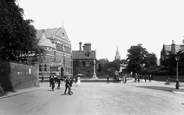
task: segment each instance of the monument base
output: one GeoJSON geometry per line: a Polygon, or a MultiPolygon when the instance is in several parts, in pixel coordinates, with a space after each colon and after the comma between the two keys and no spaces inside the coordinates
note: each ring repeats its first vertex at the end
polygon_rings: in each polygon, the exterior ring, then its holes
{"type": "Polygon", "coordinates": [[[92,78],[90,79],[99,79],[96,75],[95,73],[94,73],[92,78]]]}

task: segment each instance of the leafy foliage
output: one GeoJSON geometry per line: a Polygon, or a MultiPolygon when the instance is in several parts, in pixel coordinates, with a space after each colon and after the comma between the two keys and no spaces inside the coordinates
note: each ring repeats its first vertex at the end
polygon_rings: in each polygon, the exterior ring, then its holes
{"type": "Polygon", "coordinates": [[[109,62],[109,61],[105,59],[104,61],[104,59],[100,59],[99,62],[100,65],[101,63],[101,71],[97,71],[103,73],[105,75],[109,74],[107,75],[113,75],[113,74],[116,70],[119,71],[120,66],[120,62],[122,61],[118,60],[114,60],[113,62],[109,62]]]}
{"type": "Polygon", "coordinates": [[[15,0],[3,0],[1,1],[0,2],[0,41],[1,39],[0,46],[0,50],[1,56],[0,54],[0,59],[7,60],[21,61],[25,60],[27,56],[33,52],[37,47],[38,40],[36,38],[36,30],[33,25],[30,24],[34,21],[30,20],[24,20],[23,17],[23,9],[18,6],[15,4],[15,0]]]}
{"type": "Polygon", "coordinates": [[[142,73],[144,71],[146,73],[153,71],[153,67],[154,69],[157,65],[157,59],[155,55],[155,54],[152,53],[152,54],[148,52],[146,48],[142,47],[142,44],[139,44],[135,46],[131,46],[129,50],[128,48],[128,55],[127,53],[128,59],[127,57],[128,64],[127,68],[130,73],[132,70],[133,74],[136,73],[142,73]]]}

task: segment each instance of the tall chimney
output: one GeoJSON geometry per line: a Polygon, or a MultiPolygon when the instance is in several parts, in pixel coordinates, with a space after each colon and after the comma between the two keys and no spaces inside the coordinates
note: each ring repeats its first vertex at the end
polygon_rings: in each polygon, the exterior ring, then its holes
{"type": "Polygon", "coordinates": [[[175,54],[176,53],[175,50],[175,45],[174,40],[172,40],[171,49],[171,54],[175,54]]]}
{"type": "Polygon", "coordinates": [[[91,43],[85,43],[83,47],[84,47],[84,50],[91,50],[91,43]]]}
{"type": "Polygon", "coordinates": [[[79,51],[81,51],[82,42],[79,42],[79,51]]]}

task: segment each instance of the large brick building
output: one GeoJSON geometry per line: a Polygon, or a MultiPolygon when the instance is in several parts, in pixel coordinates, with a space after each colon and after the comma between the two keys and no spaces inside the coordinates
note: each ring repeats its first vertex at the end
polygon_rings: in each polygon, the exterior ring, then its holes
{"type": "Polygon", "coordinates": [[[79,73],[83,75],[85,77],[90,78],[94,76],[94,70],[96,71],[97,64],[96,63],[96,52],[95,50],[91,50],[91,43],[85,43],[83,47],[83,51],[82,48],[82,42],[79,42],[79,50],[74,50],[72,51],[73,55],[73,74],[76,75],[79,73]]]}
{"type": "Polygon", "coordinates": [[[43,54],[41,56],[39,55],[35,57],[36,56],[32,56],[28,58],[28,63],[38,62],[39,64],[39,76],[42,77],[43,75],[44,79],[48,79],[51,73],[50,72],[50,67],[54,67],[52,66],[58,67],[58,71],[61,76],[65,75],[67,73],[72,74],[73,72],[73,63],[72,58],[71,43],[63,26],[59,28],[46,29],[38,30],[37,31],[37,35],[36,35],[39,40],[39,41],[38,45],[44,50],[43,54]]]}

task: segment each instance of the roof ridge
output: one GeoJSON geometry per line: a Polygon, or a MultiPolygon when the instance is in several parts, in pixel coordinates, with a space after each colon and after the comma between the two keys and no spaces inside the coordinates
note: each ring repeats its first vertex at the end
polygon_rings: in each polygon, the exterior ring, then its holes
{"type": "MultiPolygon", "coordinates": [[[[171,46],[171,43],[170,45],[168,44],[164,46],[171,46]]],[[[174,44],[177,45],[183,45],[181,44],[174,44]]]]}
{"type": "Polygon", "coordinates": [[[36,29],[39,30],[48,30],[55,29],[59,29],[63,27],[56,27],[58,28],[54,27],[54,28],[50,28],[42,29],[36,29]]]}

